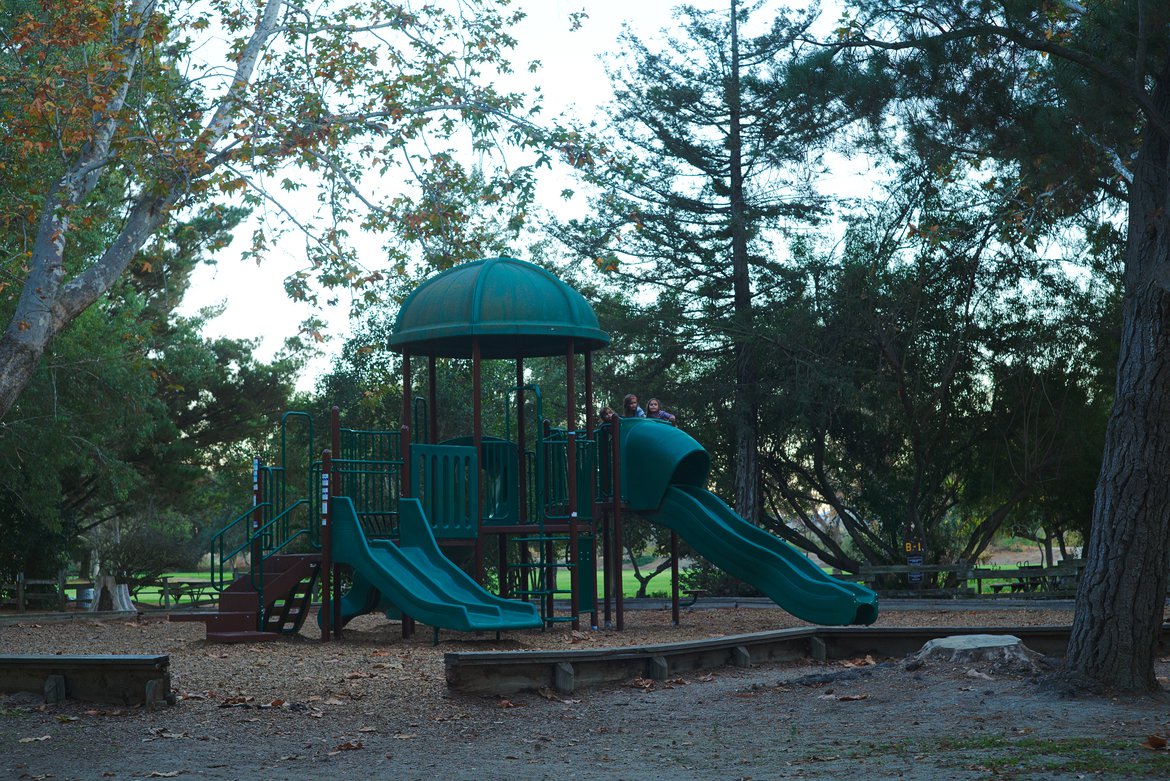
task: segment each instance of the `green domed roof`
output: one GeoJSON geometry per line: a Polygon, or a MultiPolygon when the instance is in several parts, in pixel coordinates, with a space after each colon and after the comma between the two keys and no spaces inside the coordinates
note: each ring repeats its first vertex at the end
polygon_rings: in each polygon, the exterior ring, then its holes
{"type": "Polygon", "coordinates": [[[513,358],[564,355],[571,341],[577,353],[605,347],[611,340],[600,328],[595,314],[586,299],[551,273],[533,264],[511,258],[501,257],[463,263],[426,280],[408,296],[400,309],[389,344],[392,349],[423,355],[469,358],[472,354],[472,337],[479,337],[481,354],[485,358],[513,358]]]}

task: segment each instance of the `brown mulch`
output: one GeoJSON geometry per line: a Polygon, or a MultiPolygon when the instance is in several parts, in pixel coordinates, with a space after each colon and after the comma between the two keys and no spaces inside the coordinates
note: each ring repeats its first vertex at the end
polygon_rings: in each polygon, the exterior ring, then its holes
{"type": "MultiPolygon", "coordinates": [[[[31,619],[0,626],[0,647],[7,653],[169,653],[178,706],[171,708],[124,708],[69,702],[47,707],[32,695],[0,695],[0,777],[43,779],[157,778],[274,779],[460,778],[787,778],[1051,779],[1074,777],[1058,770],[1005,771],[1016,740],[1110,740],[1126,761],[1158,762],[1162,757],[1140,745],[1152,735],[1170,731],[1170,708],[1161,700],[1053,701],[1017,673],[943,665],[908,671],[896,660],[865,659],[694,672],[663,683],[641,680],[564,696],[548,691],[503,697],[453,695],[445,687],[442,656],[446,651],[581,648],[670,642],[778,629],[802,624],[777,608],[684,611],[682,626],[671,626],[669,611],[628,611],[626,632],[560,629],[506,634],[502,639],[443,632],[436,648],[426,626],[404,641],[398,624],[367,615],[352,622],[342,643],[321,643],[308,628],[296,637],[269,643],[221,645],[206,642],[202,624],[168,623],[156,613],[134,619],[53,623],[31,619]]],[[[1068,625],[1072,613],[1064,610],[971,610],[958,603],[926,611],[885,611],[877,626],[969,626],[1068,625]]]]}

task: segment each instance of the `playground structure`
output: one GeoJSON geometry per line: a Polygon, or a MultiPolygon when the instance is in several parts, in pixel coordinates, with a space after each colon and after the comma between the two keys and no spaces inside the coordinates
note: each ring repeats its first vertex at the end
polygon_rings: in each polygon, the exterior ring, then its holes
{"type": "MultiPolygon", "coordinates": [[[[323,639],[337,638],[352,617],[376,610],[401,621],[406,636],[417,620],[437,628],[476,631],[535,628],[560,622],[625,625],[620,573],[623,516],[633,511],[667,527],[718,566],[753,585],[796,616],[819,624],[871,624],[877,617],[877,596],[865,587],[832,578],[788,544],[740,518],[706,488],[710,457],[697,441],[667,423],[646,419],[594,420],[592,353],[610,343],[586,300],[540,267],[510,258],[495,258],[463,264],[424,281],[402,304],[389,346],[402,354],[402,426],[396,431],[342,429],[337,408],[330,417],[329,446],[317,459],[311,416],[288,412],[281,421],[281,460],[273,466],[254,461],[253,505],[212,538],[213,585],[221,591],[217,613],[176,615],[175,620],[206,620],[209,639],[227,642],[270,638],[301,629],[318,585],[322,599],[318,619],[323,639]],[[471,432],[440,442],[436,364],[439,358],[471,360],[471,432]],[[516,382],[507,390],[503,432],[484,433],[482,365],[485,360],[514,360],[516,382]],[[563,357],[565,398],[563,416],[547,413],[539,385],[528,381],[525,359],[563,357]],[[413,359],[426,359],[426,395],[414,395],[413,359]],[[290,427],[300,424],[305,451],[289,447],[290,427]],[[303,495],[290,494],[298,464],[306,479],[303,495]],[[240,577],[230,572],[230,564],[246,554],[250,569],[240,577]],[[483,588],[490,556],[498,595],[483,588]],[[471,577],[450,558],[470,558],[471,577]],[[601,595],[596,578],[599,546],[603,563],[601,595]],[[583,400],[576,393],[579,357],[583,376],[583,400]],[[557,571],[567,574],[568,586],[558,585],[557,571]]],[[[671,583],[676,622],[678,618],[677,554],[671,583]]]]}

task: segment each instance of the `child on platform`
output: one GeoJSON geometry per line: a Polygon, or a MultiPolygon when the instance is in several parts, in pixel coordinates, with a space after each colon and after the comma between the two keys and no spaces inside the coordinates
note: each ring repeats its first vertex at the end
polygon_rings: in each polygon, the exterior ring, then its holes
{"type": "Polygon", "coordinates": [[[646,417],[654,419],[663,420],[673,425],[677,425],[677,417],[662,408],[660,401],[656,398],[651,398],[648,402],[646,410],[646,417]]]}

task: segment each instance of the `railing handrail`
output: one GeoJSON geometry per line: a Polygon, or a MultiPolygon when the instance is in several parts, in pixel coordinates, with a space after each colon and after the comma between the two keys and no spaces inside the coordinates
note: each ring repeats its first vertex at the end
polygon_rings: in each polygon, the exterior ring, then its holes
{"type": "Polygon", "coordinates": [[[210,574],[212,587],[219,591],[224,590],[226,579],[224,575],[225,563],[248,548],[251,544],[253,536],[250,532],[242,545],[229,552],[220,551],[217,573],[216,554],[217,540],[221,547],[227,534],[240,523],[250,519],[254,513],[266,507],[270,508],[274,505],[270,502],[263,502],[252,506],[235,519],[227,524],[212,536],[209,543],[212,565],[210,574]]]}

